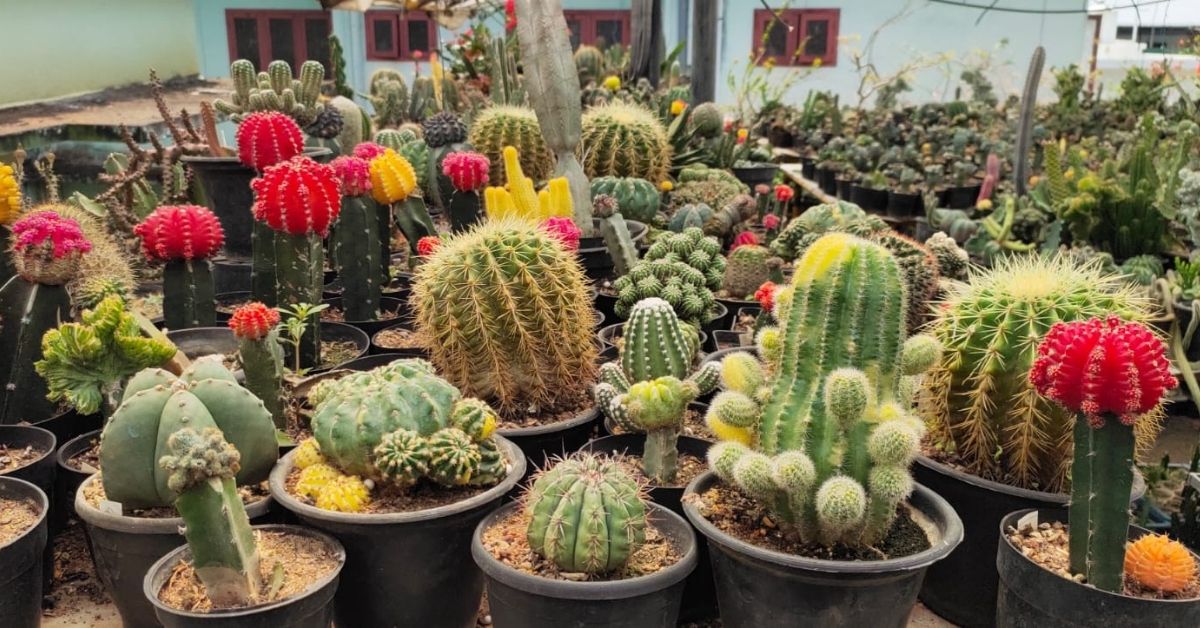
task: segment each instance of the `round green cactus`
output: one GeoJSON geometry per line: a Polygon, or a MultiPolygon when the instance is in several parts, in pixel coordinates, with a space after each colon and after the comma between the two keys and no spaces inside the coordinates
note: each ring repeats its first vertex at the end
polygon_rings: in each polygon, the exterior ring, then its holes
{"type": "Polygon", "coordinates": [[[699,346],[699,339],[695,329],[686,323],[681,322],[670,304],[656,296],[636,302],[624,327],[624,342],[620,354],[621,368],[631,381],[644,381],[658,377],[669,376],[684,378],[692,371],[699,346]]]}
{"type": "Polygon", "coordinates": [[[765,247],[757,245],[742,245],[730,252],[720,286],[721,291],[726,297],[734,299],[751,299],[760,286],[770,279],[771,269],[770,261],[773,257],[771,251],[765,247]]]}
{"type": "Polygon", "coordinates": [[[233,375],[215,359],[197,360],[179,379],[163,369],[146,369],[134,376],[127,384],[122,402],[102,432],[100,462],[106,496],[128,508],[147,508],[172,505],[177,494],[168,484],[171,472],[158,464],[161,458],[169,454],[168,439],[184,427],[199,430],[216,427],[241,455],[241,466],[236,478],[239,484],[257,483],[265,479],[277,458],[278,449],[272,417],[261,401],[237,383],[233,375]]]}
{"type": "Polygon", "coordinates": [[[958,245],[956,241],[945,233],[940,231],[930,236],[924,243],[927,249],[933,254],[937,261],[940,276],[948,279],[961,281],[967,278],[970,261],[968,253],[958,245]]]}
{"type": "Polygon", "coordinates": [[[692,108],[689,120],[689,124],[698,136],[705,138],[715,137],[721,133],[724,123],[724,117],[718,106],[710,101],[698,104],[692,108]]]}
{"type": "Polygon", "coordinates": [[[661,199],[658,189],[654,183],[643,179],[624,177],[605,177],[592,178],[591,185],[592,197],[603,194],[616,198],[620,214],[627,219],[645,222],[653,221],[658,213],[661,199]]]}
{"type": "Polygon", "coordinates": [[[672,147],[668,140],[666,130],[655,114],[638,105],[616,101],[591,108],[583,114],[581,143],[578,150],[580,159],[588,178],[607,176],[642,178],[652,182],[662,182],[666,177],[671,163],[672,147]]]}
{"type": "Polygon", "coordinates": [[[683,232],[665,234],[654,242],[643,256],[644,260],[652,261],[663,259],[684,262],[704,275],[706,287],[713,292],[720,289],[727,263],[721,252],[721,244],[715,237],[705,236],[701,228],[687,228],[683,232]]]}
{"type": "Polygon", "coordinates": [[[590,82],[599,80],[604,64],[604,60],[603,53],[596,46],[582,45],[576,49],[574,56],[574,60],[579,78],[580,86],[585,86],[590,82]]]}
{"type": "Polygon", "coordinates": [[[577,454],[562,461],[537,476],[525,498],[525,509],[531,519],[527,529],[527,541],[535,553],[552,562],[562,571],[601,574],[620,569],[644,543],[647,507],[642,489],[620,462],[590,454],[577,454]]]}
{"type": "Polygon", "coordinates": [[[714,212],[710,206],[704,203],[698,203],[684,205],[677,208],[672,215],[668,223],[668,229],[673,232],[679,233],[691,228],[702,228],[706,221],[711,218],[714,212]]]}
{"type": "Polygon", "coordinates": [[[642,260],[627,274],[619,278],[613,285],[618,295],[614,308],[617,315],[623,319],[627,319],[635,303],[645,298],[658,297],[668,302],[680,318],[696,327],[707,321],[713,311],[715,299],[703,273],[683,262],[669,259],[642,260]]]}
{"type": "Polygon", "coordinates": [[[797,217],[790,220],[771,243],[770,248],[777,255],[786,260],[795,260],[806,250],[800,246],[802,238],[808,234],[823,234],[831,231],[835,231],[853,221],[867,218],[867,214],[858,206],[850,202],[838,201],[834,203],[823,204],[810,207],[797,217]]]}
{"type": "Polygon", "coordinates": [[[548,179],[553,172],[554,162],[552,155],[543,138],[536,115],[532,109],[522,107],[497,105],[482,110],[471,125],[468,141],[476,150],[490,159],[490,180],[494,182],[505,181],[503,150],[505,146],[514,146],[517,150],[522,171],[535,182],[548,179]]]}

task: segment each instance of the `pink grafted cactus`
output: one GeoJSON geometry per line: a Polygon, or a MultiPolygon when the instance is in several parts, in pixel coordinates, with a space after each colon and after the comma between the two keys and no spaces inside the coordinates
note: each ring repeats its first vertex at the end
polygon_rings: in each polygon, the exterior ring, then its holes
{"type": "Polygon", "coordinates": [[[330,163],[342,185],[342,193],[347,196],[363,196],[371,192],[370,165],[368,160],[357,156],[340,156],[330,163]]]}
{"type": "Polygon", "coordinates": [[[455,152],[447,155],[443,161],[443,172],[450,180],[454,188],[461,192],[473,192],[483,189],[489,181],[490,160],[480,153],[470,152],[455,152]]]}
{"type": "Polygon", "coordinates": [[[582,233],[571,218],[558,216],[549,218],[544,221],[539,225],[541,229],[559,241],[568,250],[578,250],[580,240],[582,233]]]}

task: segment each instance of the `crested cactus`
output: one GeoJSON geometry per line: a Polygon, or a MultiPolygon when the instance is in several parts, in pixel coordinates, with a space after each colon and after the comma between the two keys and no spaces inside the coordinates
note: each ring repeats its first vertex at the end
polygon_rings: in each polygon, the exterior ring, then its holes
{"type": "Polygon", "coordinates": [[[602,194],[597,194],[593,200],[593,216],[597,219],[601,235],[613,263],[613,268],[617,277],[623,276],[629,272],[638,260],[638,254],[636,246],[633,242],[627,223],[619,210],[618,201],[612,197],[602,194]]]}
{"type": "Polygon", "coordinates": [[[582,118],[582,139],[579,152],[586,174],[590,177],[610,176],[639,178],[657,182],[665,179],[670,168],[672,151],[665,129],[655,114],[637,105],[615,102],[590,108],[582,118]]]}
{"type": "Polygon", "coordinates": [[[341,209],[330,238],[331,256],[343,288],[342,307],[346,320],[359,321],[374,320],[378,317],[382,286],[388,278],[382,274],[383,265],[378,258],[386,245],[380,242],[389,234],[381,232],[380,208],[370,196],[372,189],[369,162],[359,157],[341,155],[330,163],[341,184],[342,195],[341,209]]]}
{"type": "Polygon", "coordinates": [[[236,122],[240,122],[252,112],[277,111],[290,116],[302,127],[311,124],[325,107],[318,100],[324,75],[324,65],[317,61],[307,61],[301,66],[299,79],[294,79],[290,65],[282,60],[271,61],[265,72],[255,73],[254,63],[241,58],[230,65],[230,73],[235,89],[228,100],[219,99],[214,102],[214,109],[229,116],[236,122]]]}
{"type": "Polygon", "coordinates": [[[442,172],[451,185],[451,194],[446,201],[448,215],[452,232],[458,233],[466,230],[480,221],[483,214],[481,206],[480,191],[484,189],[489,181],[490,164],[486,156],[473,152],[453,152],[446,155],[442,162],[442,172]]]}
{"type": "Polygon", "coordinates": [[[591,335],[595,320],[583,274],[575,255],[532,222],[504,220],[484,223],[467,232],[448,237],[417,270],[412,292],[418,330],[430,339],[432,361],[446,378],[465,393],[491,402],[503,413],[522,412],[533,406],[545,411],[573,398],[594,380],[596,351],[591,335]]]}
{"type": "Polygon", "coordinates": [[[709,320],[714,308],[715,300],[713,293],[707,286],[707,280],[704,274],[684,262],[671,259],[641,260],[627,274],[620,277],[613,284],[618,296],[613,310],[622,320],[628,317],[635,303],[646,298],[657,296],[669,302],[680,318],[698,327],[709,320]]]}
{"type": "Polygon", "coordinates": [[[436,375],[431,364],[421,359],[403,359],[375,369],[320,383],[309,396],[315,408],[311,427],[322,458],[340,471],[407,487],[425,478],[446,486],[493,484],[506,474],[504,461],[492,436],[496,426],[496,416],[490,407],[477,399],[463,398],[456,388],[436,375]]]}
{"type": "Polygon", "coordinates": [[[162,366],[175,358],[176,348],[163,337],[145,337],[137,320],[125,310],[125,304],[121,297],[113,295],[105,298],[93,309],[84,311],[79,322],[64,323],[46,332],[42,339],[43,358],[35,363],[35,370],[46,380],[49,401],[66,401],[83,416],[103,409],[107,415],[114,411],[127,377],[145,368],[162,366]]]}
{"type": "MultiPolygon", "coordinates": [[[[941,360],[925,378],[919,396],[921,414],[930,428],[930,443],[950,456],[974,475],[1020,487],[1049,492],[1063,491],[1068,485],[1073,417],[1070,413],[1038,395],[1027,377],[1039,342],[1053,324],[1115,314],[1129,320],[1144,320],[1146,304],[1118,275],[1101,272],[1096,263],[1079,266],[1060,256],[1048,259],[1035,256],[1006,259],[993,269],[974,273],[969,284],[954,284],[930,330],[946,347],[941,360]]],[[[1155,421],[1139,421],[1139,443],[1144,446],[1153,440],[1155,421]]]]}
{"type": "Polygon", "coordinates": [[[619,570],[644,543],[647,507],[643,489],[619,461],[581,452],[561,461],[549,469],[539,473],[523,499],[523,506],[529,517],[527,540],[534,552],[553,563],[562,571],[601,574],[619,570]]]}
{"type": "Polygon", "coordinates": [[[714,399],[707,419],[717,432],[739,430],[749,433],[748,439],[722,442],[709,451],[710,465],[722,479],[771,508],[778,520],[795,527],[804,540],[824,544],[875,544],[888,535],[899,503],[911,493],[912,481],[906,468],[916,453],[923,430],[920,421],[907,414],[901,387],[903,376],[919,374],[937,358],[937,343],[925,335],[904,340],[904,296],[898,264],[884,248],[848,234],[830,234],[817,241],[798,262],[791,289],[796,302],[775,305],[781,328],[771,331],[776,347],[764,347],[765,365],[744,354],[722,361],[722,383],[726,390],[714,399]]]}
{"type": "Polygon", "coordinates": [[[492,186],[485,189],[485,207],[487,215],[490,219],[497,220],[513,217],[540,222],[552,217],[569,217],[573,215],[573,202],[568,180],[564,177],[550,179],[542,191],[535,191],[534,181],[523,174],[517,149],[507,145],[502,151],[507,187],[492,186]]]}
{"type": "Polygon", "coordinates": [[[46,400],[47,383],[35,372],[34,363],[43,356],[42,336],[61,321],[71,319],[71,299],[64,284],[72,280],[79,271],[81,256],[92,248],[76,222],[49,211],[38,211],[13,222],[11,256],[15,274],[0,287],[0,353],[8,363],[3,369],[3,385],[0,389],[0,425],[40,421],[50,417],[56,408],[46,400]]]}
{"type": "Polygon", "coordinates": [[[713,216],[713,210],[709,205],[702,203],[684,205],[676,208],[668,223],[668,229],[673,232],[679,233],[691,228],[702,228],[707,221],[713,216]]]}
{"type": "Polygon", "coordinates": [[[738,247],[729,253],[720,287],[721,291],[727,298],[741,300],[750,300],[762,284],[770,280],[771,269],[768,262],[773,256],[768,248],[757,245],[744,245],[738,247]]]}
{"type": "Polygon", "coordinates": [[[217,217],[207,208],[194,205],[161,206],[134,228],[134,234],[141,239],[143,253],[148,261],[164,263],[163,278],[163,317],[167,328],[171,330],[215,325],[215,294],[210,259],[219,252],[224,243],[224,232],[217,217]]]}
{"type": "Polygon", "coordinates": [[[620,177],[598,177],[591,180],[591,191],[593,199],[596,195],[603,194],[616,198],[621,215],[630,219],[646,223],[653,221],[658,213],[661,197],[655,184],[643,179],[620,177]]]}
{"type": "Polygon", "coordinates": [[[278,430],[286,429],[285,398],[283,390],[284,357],[277,328],[281,319],[279,312],[258,302],[251,302],[234,311],[228,324],[239,344],[238,355],[245,377],[245,388],[262,401],[264,406],[271,415],[278,430]]]}
{"type": "Polygon", "coordinates": [[[169,485],[173,472],[159,465],[160,458],[170,453],[169,441],[172,435],[183,429],[202,430],[214,428],[241,454],[240,469],[235,473],[238,484],[256,483],[265,479],[276,460],[278,452],[274,425],[268,412],[259,399],[238,384],[234,376],[213,357],[195,361],[179,378],[166,371],[154,368],[143,370],[129,380],[120,405],[104,428],[101,437],[100,468],[107,498],[133,510],[173,505],[177,492],[169,485]]]}
{"type": "Polygon", "coordinates": [[[208,598],[216,608],[248,605],[257,602],[265,588],[260,569],[255,537],[234,477],[240,471],[241,453],[226,440],[219,429],[212,427],[184,427],[167,435],[165,453],[157,462],[157,468],[169,473],[166,486],[177,495],[173,503],[184,522],[183,531],[191,553],[191,564],[204,586],[208,598]]]}
{"type": "Polygon", "coordinates": [[[689,228],[680,233],[668,233],[657,239],[646,252],[643,259],[649,261],[663,259],[683,262],[700,272],[704,276],[706,288],[714,292],[720,289],[727,262],[721,253],[721,245],[714,237],[706,236],[699,228],[689,228]]]}
{"type": "Polygon", "coordinates": [[[536,115],[531,109],[513,106],[493,106],[481,111],[472,122],[468,141],[479,152],[485,155],[491,164],[490,178],[493,182],[503,180],[504,157],[503,151],[506,146],[516,147],[522,171],[536,182],[549,178],[553,170],[553,159],[542,135],[536,115]]]}
{"type": "Polygon", "coordinates": [[[635,304],[624,327],[624,345],[621,350],[619,364],[610,363],[602,367],[601,381],[592,391],[597,404],[611,422],[623,429],[646,433],[643,460],[645,475],[661,485],[675,482],[678,455],[676,445],[688,404],[715,388],[720,374],[718,362],[709,362],[695,370],[693,365],[698,347],[698,339],[695,329],[679,320],[669,303],[652,296],[635,304]]]}

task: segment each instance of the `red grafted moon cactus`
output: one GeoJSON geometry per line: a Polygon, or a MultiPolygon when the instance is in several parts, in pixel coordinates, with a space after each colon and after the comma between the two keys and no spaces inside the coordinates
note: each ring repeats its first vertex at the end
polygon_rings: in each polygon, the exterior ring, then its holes
{"type": "Polygon", "coordinates": [[[252,340],[258,340],[267,336],[281,320],[280,314],[275,309],[271,308],[260,302],[250,302],[236,309],[228,322],[228,326],[239,339],[252,340]]]}
{"type": "Polygon", "coordinates": [[[1068,409],[1082,412],[1093,427],[1103,426],[1103,414],[1116,414],[1125,425],[1132,425],[1137,417],[1153,409],[1159,402],[1165,392],[1176,385],[1176,381],[1169,371],[1169,364],[1162,341],[1143,325],[1123,321],[1115,316],[1104,320],[1096,319],[1057,324],[1047,333],[1038,349],[1038,356],[1030,372],[1031,381],[1039,393],[1068,409]]]}
{"type": "Polygon", "coordinates": [[[340,185],[334,169],[328,165],[320,164],[306,157],[298,156],[269,168],[250,183],[256,196],[253,211],[256,218],[275,230],[294,235],[315,234],[324,238],[340,212],[340,185]]]}
{"type": "Polygon", "coordinates": [[[353,156],[369,161],[384,154],[387,149],[383,146],[374,142],[363,142],[356,145],[353,150],[353,156]]]}
{"type": "Polygon", "coordinates": [[[303,136],[300,128],[290,116],[276,111],[254,112],[244,118],[237,129],[236,138],[239,160],[244,164],[261,172],[270,166],[286,161],[302,153],[304,146],[303,136]]]}
{"type": "Polygon", "coordinates": [[[489,181],[490,160],[482,154],[473,152],[455,152],[447,155],[444,159],[442,165],[443,172],[449,179],[453,187],[460,192],[473,192],[483,189],[489,181]]]}
{"type": "Polygon", "coordinates": [[[540,228],[560,242],[568,250],[578,250],[582,232],[574,223],[573,219],[566,217],[556,216],[547,219],[540,224],[540,228]]]}
{"type": "Polygon", "coordinates": [[[370,175],[370,166],[368,160],[355,156],[340,156],[330,163],[342,185],[342,193],[347,196],[364,196],[370,192],[372,185],[370,175]]]}
{"type": "Polygon", "coordinates": [[[215,255],[224,244],[224,232],[217,217],[207,208],[195,205],[160,206],[134,228],[134,234],[141,238],[143,253],[148,260],[155,261],[206,259],[215,255]]]}

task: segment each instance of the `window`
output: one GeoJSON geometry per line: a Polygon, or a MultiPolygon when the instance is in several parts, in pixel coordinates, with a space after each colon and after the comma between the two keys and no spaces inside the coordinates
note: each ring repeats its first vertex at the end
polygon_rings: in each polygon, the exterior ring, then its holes
{"type": "Polygon", "coordinates": [[[630,45],[630,11],[575,10],[563,12],[569,29],[572,48],[577,48],[581,45],[588,45],[603,48],[613,43],[630,45]]]}
{"type": "Polygon", "coordinates": [[[332,28],[328,13],[320,11],[232,10],[226,10],[228,45],[231,59],[248,59],[259,69],[265,69],[270,62],[277,59],[288,62],[296,73],[304,61],[313,60],[321,62],[329,72],[329,56],[328,37],[332,28]]]}
{"type": "Polygon", "coordinates": [[[438,43],[436,23],[424,12],[412,11],[403,13],[392,11],[371,11],[366,14],[366,24],[367,58],[375,60],[414,60],[414,53],[419,53],[424,58],[428,58],[431,53],[436,51],[438,43]]]}
{"type": "Polygon", "coordinates": [[[838,28],[840,13],[839,9],[789,9],[776,11],[757,9],[754,14],[754,49],[756,53],[762,48],[762,60],[772,59],[776,65],[805,66],[817,65],[836,66],[838,28]]]}
{"type": "Polygon", "coordinates": [[[1175,54],[1184,54],[1189,49],[1197,34],[1198,29],[1190,27],[1158,27],[1154,28],[1139,28],[1137,33],[1136,40],[1147,45],[1144,51],[1175,54]]]}
{"type": "Polygon", "coordinates": [[[1118,26],[1116,30],[1116,39],[1123,40],[1133,40],[1133,26],[1118,26]]]}

